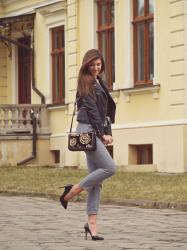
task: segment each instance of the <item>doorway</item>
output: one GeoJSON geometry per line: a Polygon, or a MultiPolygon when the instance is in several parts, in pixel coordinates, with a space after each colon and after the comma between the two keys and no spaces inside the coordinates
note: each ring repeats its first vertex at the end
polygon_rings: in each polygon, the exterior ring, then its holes
{"type": "MultiPolygon", "coordinates": [[[[31,54],[30,50],[28,50],[19,46],[18,49],[18,103],[21,104],[31,104],[31,54]]],[[[29,47],[30,47],[31,43],[31,37],[26,37],[18,39],[18,43],[19,42],[29,47]]]]}

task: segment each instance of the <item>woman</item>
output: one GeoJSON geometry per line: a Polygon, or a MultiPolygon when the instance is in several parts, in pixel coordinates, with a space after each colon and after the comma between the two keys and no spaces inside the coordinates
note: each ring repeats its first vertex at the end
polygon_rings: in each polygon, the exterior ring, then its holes
{"type": "Polygon", "coordinates": [[[77,92],[77,107],[78,111],[77,118],[78,123],[77,132],[88,132],[94,129],[97,135],[97,147],[96,151],[86,152],[87,162],[89,173],[79,184],[64,186],[65,190],[60,199],[62,205],[66,210],[68,201],[70,200],[84,190],[88,191],[87,208],[88,221],[84,227],[87,240],[87,233],[91,234],[92,240],[101,240],[105,239],[97,234],[97,224],[96,226],[100,197],[100,193],[103,180],[112,176],[115,172],[115,165],[113,160],[107,150],[105,146],[113,142],[111,129],[105,129],[106,117],[109,117],[114,123],[116,106],[105,85],[100,76],[101,73],[104,72],[105,66],[102,54],[97,49],[90,49],[85,55],[79,72],[77,92]]]}

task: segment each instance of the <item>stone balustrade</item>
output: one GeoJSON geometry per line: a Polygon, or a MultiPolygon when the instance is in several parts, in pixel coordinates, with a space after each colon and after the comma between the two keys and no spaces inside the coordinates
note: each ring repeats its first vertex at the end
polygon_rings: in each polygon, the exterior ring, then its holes
{"type": "Polygon", "coordinates": [[[1,105],[0,103],[0,134],[7,134],[28,133],[32,133],[32,123],[31,112],[36,117],[37,121],[37,132],[40,133],[49,133],[48,114],[47,106],[46,105],[20,104],[5,104],[1,105]]]}

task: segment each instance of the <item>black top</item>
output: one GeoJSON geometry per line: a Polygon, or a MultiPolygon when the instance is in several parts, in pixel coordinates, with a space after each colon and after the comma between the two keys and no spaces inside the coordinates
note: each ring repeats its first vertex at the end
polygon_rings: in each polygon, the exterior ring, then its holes
{"type": "Polygon", "coordinates": [[[110,94],[103,81],[99,78],[99,83],[97,83],[97,81],[93,82],[95,90],[95,98],[93,95],[89,94],[85,96],[81,97],[77,96],[77,109],[78,107],[77,121],[84,123],[86,123],[91,124],[96,131],[98,135],[99,136],[101,137],[105,134],[104,129],[104,125],[106,118],[106,116],[109,116],[113,124],[115,120],[115,114],[116,106],[110,94]]]}

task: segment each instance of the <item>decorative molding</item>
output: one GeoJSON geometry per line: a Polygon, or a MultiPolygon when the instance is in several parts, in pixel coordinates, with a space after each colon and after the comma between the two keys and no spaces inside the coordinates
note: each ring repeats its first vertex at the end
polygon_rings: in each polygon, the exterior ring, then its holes
{"type": "Polygon", "coordinates": [[[65,11],[66,9],[66,4],[64,1],[62,5],[62,2],[58,2],[55,4],[51,4],[50,7],[50,9],[48,5],[40,7],[35,8],[37,12],[38,12],[45,17],[55,13],[60,12],[63,10],[65,11]]]}
{"type": "Polygon", "coordinates": [[[160,84],[156,84],[158,85],[145,86],[141,87],[133,88],[122,89],[122,91],[126,99],[125,100],[126,102],[130,102],[130,96],[134,95],[147,94],[153,94],[153,98],[156,99],[158,99],[159,98],[160,84]]]}
{"type": "Polygon", "coordinates": [[[115,91],[111,91],[110,93],[112,97],[113,98],[115,103],[118,103],[118,99],[120,94],[120,90],[113,90],[115,91]]]}
{"type": "MultiPolygon", "coordinates": [[[[152,127],[157,127],[170,126],[174,126],[187,125],[187,120],[182,120],[183,119],[179,120],[172,120],[158,121],[148,122],[136,123],[118,124],[113,124],[112,127],[113,130],[133,129],[145,128],[152,127]]],[[[57,133],[51,134],[50,138],[66,137],[69,131],[64,132],[66,133],[57,133]]],[[[72,131],[76,131],[76,128],[73,128],[72,131]]]]}
{"type": "Polygon", "coordinates": [[[187,120],[185,119],[182,119],[178,120],[170,120],[156,121],[142,122],[138,123],[134,123],[118,124],[113,124],[112,127],[113,130],[131,129],[147,128],[150,127],[157,127],[170,126],[187,125],[187,120]]]}
{"type": "Polygon", "coordinates": [[[68,108],[68,106],[66,105],[58,105],[48,104],[47,107],[48,110],[59,110],[57,109],[63,110],[67,110],[68,108]]]}
{"type": "Polygon", "coordinates": [[[6,12],[6,7],[7,9],[8,5],[13,5],[18,0],[7,0],[5,1],[4,1],[3,5],[5,9],[5,13],[4,17],[12,16],[16,16],[24,14],[32,13],[36,13],[35,12],[37,8],[41,8],[47,6],[51,8],[52,5],[58,3],[63,3],[66,1],[64,0],[40,0],[39,3],[35,4],[28,0],[22,0],[25,4],[22,5],[22,7],[19,7],[15,8],[15,10],[8,12],[6,12]]]}
{"type": "Polygon", "coordinates": [[[67,136],[67,133],[55,133],[51,135],[50,138],[54,138],[65,137],[67,136]]]}
{"type": "Polygon", "coordinates": [[[178,2],[182,2],[184,0],[170,0],[170,4],[174,4],[178,2]]]}

